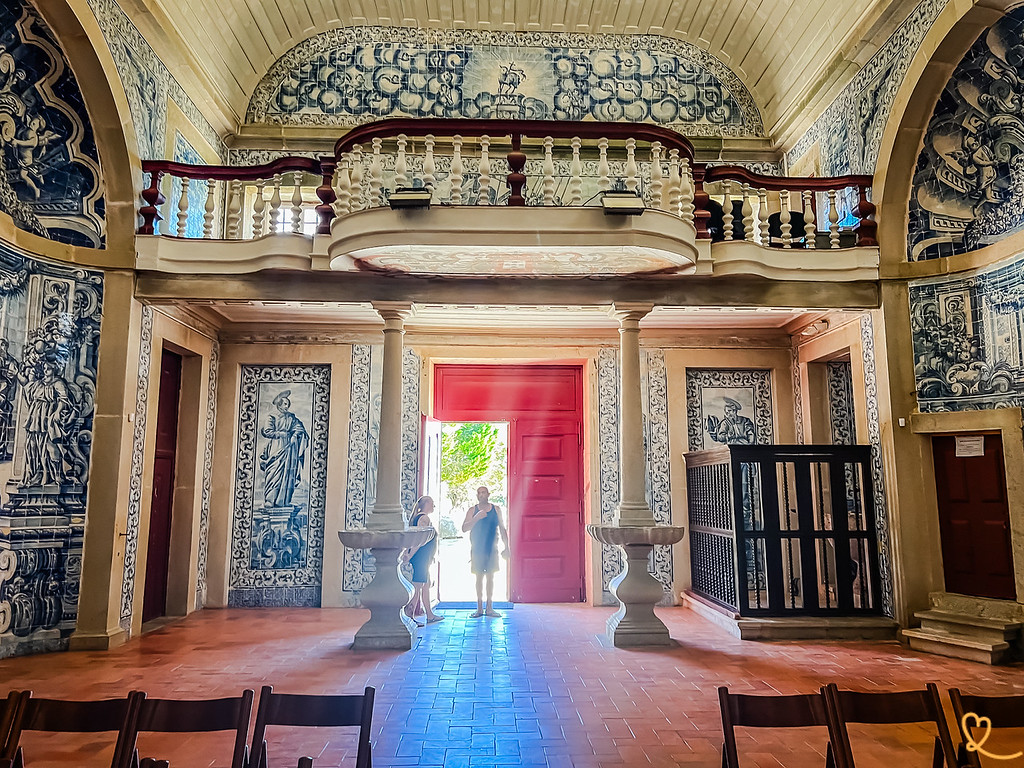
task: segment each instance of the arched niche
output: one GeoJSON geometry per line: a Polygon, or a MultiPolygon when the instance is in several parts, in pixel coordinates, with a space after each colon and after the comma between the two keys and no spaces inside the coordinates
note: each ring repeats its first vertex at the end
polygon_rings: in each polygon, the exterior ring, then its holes
{"type": "MultiPolygon", "coordinates": [[[[44,86],[44,95],[56,85],[63,102],[77,108],[79,119],[68,133],[71,141],[91,146],[93,168],[98,177],[98,189],[81,191],[90,201],[102,199],[101,215],[92,219],[102,221],[102,240],[97,247],[89,247],[84,241],[87,234],[95,240],[95,230],[88,232],[90,223],[76,216],[70,225],[82,231],[83,237],[54,238],[52,232],[41,231],[0,211],[0,238],[23,251],[63,261],[102,267],[126,267],[134,265],[135,189],[141,186],[141,172],[123,88],[92,12],[85,0],[51,0],[33,5],[29,0],[21,0],[7,7],[23,6],[41,21],[27,32],[36,35],[40,29],[48,29],[51,55],[61,57],[57,68],[63,67],[73,74],[74,89],[68,88],[69,79],[44,86]]],[[[44,147],[15,147],[31,152],[30,157],[20,158],[14,154],[15,174],[20,179],[22,169],[31,177],[32,171],[16,165],[19,159],[43,162],[45,150],[61,140],[61,131],[52,130],[58,137],[45,135],[50,126],[30,123],[31,117],[27,113],[10,126],[12,135],[21,140],[36,141],[44,147]]],[[[18,61],[7,61],[7,67],[16,70],[18,61]]],[[[47,184],[60,183],[44,176],[47,184]]],[[[71,185],[77,183],[70,173],[71,185]]]]}

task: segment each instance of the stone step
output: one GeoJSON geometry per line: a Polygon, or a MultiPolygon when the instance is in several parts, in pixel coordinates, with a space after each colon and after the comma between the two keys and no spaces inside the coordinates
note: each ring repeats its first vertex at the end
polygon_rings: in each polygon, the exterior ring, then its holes
{"type": "Polygon", "coordinates": [[[1001,663],[1009,655],[1010,644],[1004,641],[988,642],[957,634],[936,632],[924,629],[905,629],[901,633],[913,649],[929,653],[979,662],[992,665],[1001,663]]]}
{"type": "Polygon", "coordinates": [[[975,616],[947,611],[934,609],[915,613],[916,617],[921,620],[921,629],[932,633],[947,634],[962,636],[982,642],[991,642],[1012,641],[1018,637],[1022,626],[1020,622],[1001,619],[975,616]]]}

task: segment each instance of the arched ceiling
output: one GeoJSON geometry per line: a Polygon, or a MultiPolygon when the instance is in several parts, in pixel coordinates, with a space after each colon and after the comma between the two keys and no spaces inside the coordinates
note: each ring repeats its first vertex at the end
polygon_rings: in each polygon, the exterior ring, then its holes
{"type": "Polygon", "coordinates": [[[596,34],[657,34],[690,42],[720,59],[734,71],[752,93],[770,135],[778,136],[813,105],[836,90],[881,43],[916,3],[912,0],[853,0],[832,4],[817,0],[507,0],[243,0],[121,0],[125,10],[166,61],[190,63],[197,73],[195,81],[208,91],[208,99],[224,110],[225,123],[242,123],[250,94],[278,58],[306,38],[333,27],[359,25],[502,31],[533,31],[596,34]]]}

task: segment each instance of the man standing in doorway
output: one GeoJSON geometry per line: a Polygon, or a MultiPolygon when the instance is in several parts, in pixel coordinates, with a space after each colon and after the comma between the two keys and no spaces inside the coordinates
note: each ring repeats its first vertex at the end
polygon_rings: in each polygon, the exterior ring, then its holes
{"type": "Polygon", "coordinates": [[[509,555],[509,542],[507,530],[502,520],[500,509],[489,501],[489,489],[482,485],[477,491],[478,503],[468,510],[461,530],[470,532],[471,556],[471,569],[476,578],[476,588],[478,609],[470,616],[474,618],[483,616],[500,617],[500,613],[494,610],[492,602],[494,573],[499,569],[497,538],[499,532],[505,547],[502,556],[507,559],[509,555]],[[486,604],[484,598],[485,582],[486,580],[486,604]]]}

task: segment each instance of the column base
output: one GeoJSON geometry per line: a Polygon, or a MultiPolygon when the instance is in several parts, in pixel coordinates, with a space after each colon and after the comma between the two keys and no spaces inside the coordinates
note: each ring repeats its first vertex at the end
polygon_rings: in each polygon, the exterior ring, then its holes
{"type": "Polygon", "coordinates": [[[679,644],[670,637],[669,631],[663,622],[655,616],[653,621],[642,622],[625,620],[625,610],[621,610],[608,619],[606,626],[607,635],[615,647],[621,648],[661,646],[675,646],[679,644]]]}
{"type": "Polygon", "coordinates": [[[129,634],[119,627],[105,632],[89,633],[78,631],[74,632],[69,639],[69,650],[74,651],[107,650],[123,645],[129,638],[129,634]]]}

